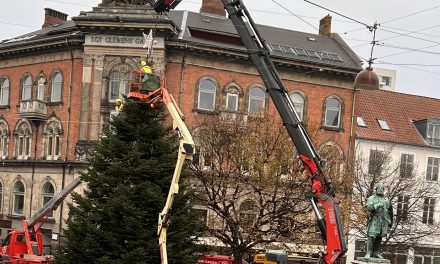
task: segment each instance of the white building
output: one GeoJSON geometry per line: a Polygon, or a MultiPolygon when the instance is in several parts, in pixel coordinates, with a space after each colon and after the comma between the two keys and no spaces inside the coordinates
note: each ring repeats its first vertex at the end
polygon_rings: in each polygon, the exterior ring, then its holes
{"type": "Polygon", "coordinates": [[[379,83],[381,91],[382,90],[395,91],[396,77],[396,73],[398,73],[394,70],[377,68],[374,68],[373,71],[377,74],[379,78],[379,83]]]}
{"type": "MultiPolygon", "coordinates": [[[[373,175],[374,165],[376,161],[390,157],[387,172],[385,166],[380,168],[382,175],[391,175],[383,179],[384,183],[388,188],[388,196],[393,193],[392,202],[395,222],[394,226],[396,234],[384,249],[384,255],[391,260],[393,264],[440,264],[440,236],[438,232],[440,225],[440,204],[439,179],[440,155],[440,100],[436,99],[381,90],[373,91],[360,91],[357,98],[356,113],[357,118],[356,139],[356,167],[365,164],[361,169],[367,177],[373,175]],[[396,192],[396,187],[402,187],[403,191],[396,192]],[[416,240],[416,233],[422,236],[416,240]],[[423,188],[424,192],[419,191],[423,188]]],[[[365,255],[364,246],[365,237],[351,227],[349,231],[349,241],[347,263],[351,263],[356,257],[365,255]]],[[[354,177],[354,197],[357,191],[356,186],[363,179],[354,177]]]]}

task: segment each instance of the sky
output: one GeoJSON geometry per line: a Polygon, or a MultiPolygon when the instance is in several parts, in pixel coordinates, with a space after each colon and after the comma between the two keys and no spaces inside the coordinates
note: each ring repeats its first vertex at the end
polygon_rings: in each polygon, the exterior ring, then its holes
{"type": "MultiPolygon", "coordinates": [[[[332,32],[339,34],[355,52],[359,57],[366,61],[370,57],[374,58],[373,68],[393,69],[397,71],[396,86],[396,92],[408,93],[440,99],[440,2],[436,0],[411,1],[407,0],[372,0],[366,1],[336,0],[242,0],[257,24],[262,24],[311,33],[318,34],[319,20],[327,14],[332,15],[332,32]],[[373,35],[367,26],[372,27],[377,23],[376,38],[376,44],[371,55],[373,35]]],[[[79,11],[88,11],[103,1],[99,0],[16,0],[14,1],[4,1],[0,10],[0,40],[8,39],[37,30],[42,26],[44,19],[44,8],[49,7],[68,14],[70,18],[79,15],[79,11]]],[[[176,9],[198,12],[201,6],[202,0],[183,0],[176,9]]]]}

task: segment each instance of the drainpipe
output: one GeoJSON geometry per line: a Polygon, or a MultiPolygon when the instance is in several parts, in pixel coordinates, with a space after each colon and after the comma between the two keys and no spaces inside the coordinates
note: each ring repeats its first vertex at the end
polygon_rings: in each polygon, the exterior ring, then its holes
{"type": "Polygon", "coordinates": [[[178,105],[180,109],[182,109],[182,105],[183,89],[184,83],[183,85],[184,71],[185,62],[187,47],[187,42],[185,45],[185,49],[182,58],[181,67],[180,84],[180,88],[178,102],[179,102],[178,105]]]}
{"type": "Polygon", "coordinates": [[[33,195],[34,180],[35,168],[35,162],[32,166],[32,170],[31,183],[31,193],[30,198],[29,215],[29,220],[32,216],[32,211],[33,195]]]}
{"type": "Polygon", "coordinates": [[[351,159],[351,155],[352,155],[351,151],[353,143],[354,118],[355,112],[356,96],[356,89],[354,86],[353,88],[352,103],[351,120],[350,129],[349,142],[349,146],[347,156],[347,161],[348,163],[351,159]]]}
{"type": "MultiPolygon", "coordinates": [[[[66,142],[64,148],[64,159],[66,162],[67,158],[67,153],[69,142],[70,118],[71,120],[71,96],[72,90],[73,70],[74,58],[72,49],[70,52],[70,73],[68,91],[68,104],[66,122],[66,133],[65,140],[66,142]]],[[[68,41],[67,37],[66,39],[66,44],[68,49],[70,49],[68,41]]]]}

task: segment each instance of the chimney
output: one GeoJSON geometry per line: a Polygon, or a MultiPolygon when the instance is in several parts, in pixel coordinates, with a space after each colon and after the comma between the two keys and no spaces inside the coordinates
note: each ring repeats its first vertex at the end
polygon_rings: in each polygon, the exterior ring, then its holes
{"type": "Polygon", "coordinates": [[[202,6],[200,10],[201,13],[207,13],[219,16],[221,16],[225,17],[226,15],[226,11],[224,8],[223,2],[220,0],[202,0],[202,6]]]}
{"type": "Polygon", "coordinates": [[[67,21],[67,17],[68,15],[63,13],[49,8],[45,8],[45,18],[43,26],[42,24],[42,28],[43,28],[51,26],[62,23],[66,21],[67,21]]]}
{"type": "Polygon", "coordinates": [[[331,20],[333,18],[329,15],[326,16],[320,20],[319,33],[319,35],[326,36],[330,36],[331,32],[331,20]]]}

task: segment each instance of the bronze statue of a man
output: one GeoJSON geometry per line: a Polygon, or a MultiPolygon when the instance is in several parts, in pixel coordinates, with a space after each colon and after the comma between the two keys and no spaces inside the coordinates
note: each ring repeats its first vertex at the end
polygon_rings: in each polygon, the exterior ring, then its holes
{"type": "Polygon", "coordinates": [[[375,188],[375,193],[367,199],[367,209],[370,213],[367,226],[367,235],[368,237],[366,245],[366,252],[365,259],[370,259],[371,257],[378,258],[383,258],[381,254],[381,247],[382,237],[386,236],[392,224],[392,208],[389,199],[384,196],[384,186],[382,183],[378,183],[375,188]]]}

